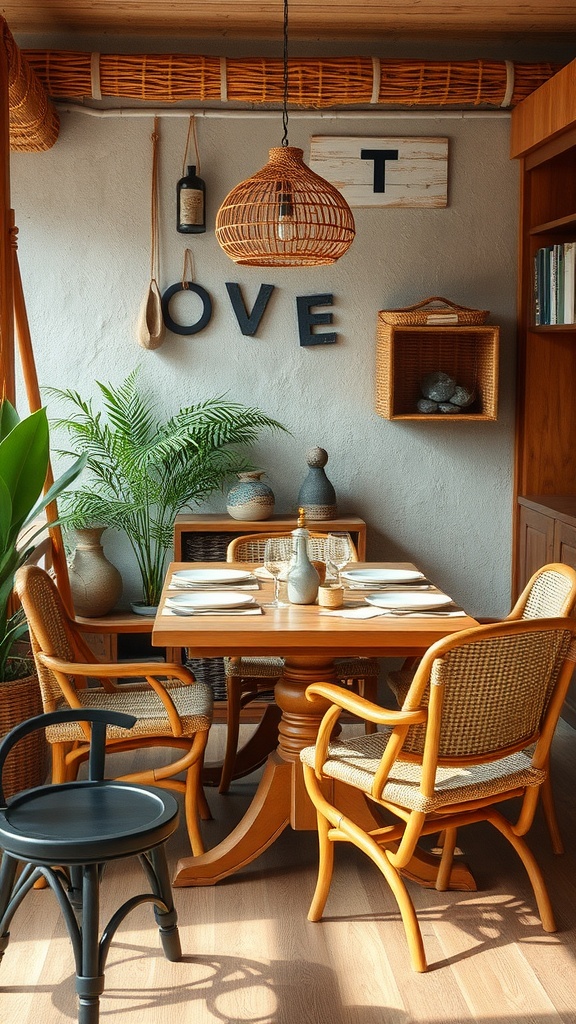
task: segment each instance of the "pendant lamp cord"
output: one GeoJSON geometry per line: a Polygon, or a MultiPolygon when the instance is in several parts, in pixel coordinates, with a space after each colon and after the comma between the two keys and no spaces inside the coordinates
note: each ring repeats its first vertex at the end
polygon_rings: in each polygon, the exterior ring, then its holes
{"type": "Polygon", "coordinates": [[[287,109],[288,99],[288,0],[284,0],[283,40],[283,110],[282,117],[283,129],[282,146],[286,148],[289,144],[288,139],[288,113],[287,109]]]}

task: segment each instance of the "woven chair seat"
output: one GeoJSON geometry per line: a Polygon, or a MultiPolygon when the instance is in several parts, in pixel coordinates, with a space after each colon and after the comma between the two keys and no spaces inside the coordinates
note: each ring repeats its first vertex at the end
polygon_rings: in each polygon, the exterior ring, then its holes
{"type": "MultiPolygon", "coordinates": [[[[231,664],[232,659],[224,658],[225,671],[226,675],[238,675],[247,677],[276,679],[281,676],[284,665],[283,659],[279,657],[243,657],[235,664],[231,664]]],[[[377,676],[379,669],[377,658],[352,657],[335,659],[336,674],[340,680],[361,678],[365,676],[377,676]]]]}
{"type": "MultiPolygon", "coordinates": [[[[77,696],[83,708],[118,711],[136,716],[137,720],[131,729],[123,729],[113,725],[108,728],[108,739],[118,739],[150,734],[172,736],[173,732],[164,707],[158,695],[148,687],[147,690],[137,690],[133,687],[124,694],[117,691],[113,693],[97,688],[78,691],[77,696]]],[[[192,686],[169,687],[170,696],[178,712],[184,737],[210,728],[212,703],[212,690],[208,684],[197,682],[192,686]]],[[[86,739],[81,727],[76,721],[47,727],[46,734],[49,742],[59,742],[86,739]]],[[[65,701],[60,701],[58,710],[69,707],[65,701]]]]}
{"type": "MultiPolygon", "coordinates": [[[[463,767],[437,767],[435,792],[432,797],[425,798],[420,791],[422,769],[421,764],[396,760],[380,798],[410,810],[429,813],[448,805],[492,796],[528,785],[540,785],[546,777],[547,772],[532,768],[529,759],[522,751],[490,763],[463,767]]],[[[345,742],[333,741],[328,748],[328,759],[322,766],[323,774],[370,794],[377,769],[391,733],[388,728],[378,733],[351,738],[345,742]]],[[[314,768],[315,747],[308,747],[301,751],[301,761],[314,768]]]]}
{"type": "Polygon", "coordinates": [[[233,675],[245,677],[249,677],[273,679],[277,679],[281,676],[284,665],[283,659],[279,657],[273,657],[260,656],[256,657],[243,657],[234,661],[227,657],[224,658],[225,676],[233,675]]]}

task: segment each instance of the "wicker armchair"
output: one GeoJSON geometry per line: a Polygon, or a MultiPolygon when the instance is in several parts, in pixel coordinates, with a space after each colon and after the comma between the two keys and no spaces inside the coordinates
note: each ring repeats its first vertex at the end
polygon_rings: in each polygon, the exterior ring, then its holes
{"type": "MultiPolygon", "coordinates": [[[[548,618],[572,616],[576,607],[576,571],[569,566],[559,563],[552,563],[542,567],[535,572],[504,621],[512,621],[520,619],[548,618]]],[[[550,775],[548,774],[542,789],[542,805],[550,836],[553,851],[558,854],[564,853],[564,849],[555,809],[550,775]]],[[[407,659],[401,669],[388,675],[387,682],[401,707],[411,684],[418,659],[407,659]]]]}
{"type": "MultiPolygon", "coordinates": [[[[237,753],[241,709],[259,696],[272,693],[275,684],[282,675],[283,659],[276,657],[224,658],[227,699],[227,729],[226,746],[219,788],[220,793],[227,792],[234,774],[234,765],[237,753]]],[[[378,660],[374,658],[351,657],[335,659],[335,664],[340,685],[346,686],[374,703],[377,699],[378,660]]],[[[265,543],[270,534],[257,533],[239,536],[230,542],[227,549],[227,561],[238,563],[263,563],[265,543]]],[[[309,544],[310,558],[326,561],[327,534],[311,531],[309,544]]],[[[354,544],[350,541],[350,562],[359,561],[354,544]]],[[[367,732],[374,731],[373,723],[366,723],[367,732]]],[[[272,534],[272,536],[290,536],[290,534],[272,534]]]]}
{"type": "Polygon", "coordinates": [[[554,916],[542,874],[523,837],[531,827],[541,787],[546,777],[550,745],[576,660],[576,621],[564,618],[496,623],[460,632],[434,644],[420,662],[400,711],[380,708],[329,684],[313,684],[306,690],[309,700],[321,699],[333,702],[321,722],[316,744],[301,751],[306,788],[318,812],[320,858],[317,884],[308,917],[313,921],[320,920],[329,893],[333,864],[333,843],[350,841],[374,861],[391,887],[403,921],[414,970],[425,971],[427,966],[418,920],[402,876],[422,836],[444,831],[445,842],[438,866],[436,889],[448,889],[457,829],[478,821],[488,820],[512,844],[528,872],[544,931],[555,931],[554,916]],[[387,812],[381,827],[369,832],[351,820],[339,805],[339,793],[345,806],[350,806],[350,787],[358,791],[359,804],[368,798],[387,812]],[[331,732],[343,708],[380,726],[381,732],[331,742],[331,732]],[[521,800],[518,816],[512,824],[496,807],[514,796],[521,800]],[[528,745],[535,744],[531,758],[525,753],[528,745]]]}
{"type": "MultiPolygon", "coordinates": [[[[198,817],[210,817],[201,783],[204,753],[212,718],[212,691],[208,685],[196,681],[190,672],[181,665],[140,663],[99,663],[83,639],[75,623],[67,614],[56,586],[44,569],[28,564],[16,572],[15,588],[27,618],[45,713],[65,709],[100,709],[125,712],[137,718],[132,729],[109,727],[107,738],[107,754],[144,747],[173,747],[182,749],[182,755],[167,765],[162,761],[150,767],[117,777],[125,780],[150,784],[183,793],[187,828],[194,856],[204,852],[198,817]],[[184,780],[176,777],[184,772],[184,780]]],[[[80,763],[88,757],[91,733],[85,723],[72,722],[48,727],[45,733],[52,752],[52,782],[59,783],[75,779],[80,763]]]]}

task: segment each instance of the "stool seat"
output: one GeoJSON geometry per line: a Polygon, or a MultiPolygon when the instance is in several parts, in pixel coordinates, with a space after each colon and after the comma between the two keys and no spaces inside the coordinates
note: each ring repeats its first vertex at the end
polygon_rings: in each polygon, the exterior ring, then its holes
{"type": "Polygon", "coordinates": [[[131,729],[136,717],[107,710],[79,710],[62,710],[42,715],[16,726],[0,743],[0,847],[3,851],[0,867],[0,960],[10,941],[10,924],[23,899],[42,878],[57,898],[71,942],[75,961],[78,1002],[78,1024],[99,1024],[99,997],[104,989],[104,969],[110,944],[120,924],[133,908],[147,902],[152,903],[164,953],[169,961],[181,960],[181,949],[164,845],[179,825],[179,808],[176,799],[162,788],[103,778],[107,726],[131,729]],[[2,786],[2,768],[13,746],[35,729],[81,721],[91,723],[88,779],[31,788],[5,801],[2,786]],[[99,936],[100,885],[107,862],[130,856],[138,856],[150,890],[129,897],[114,913],[99,936]]]}
{"type": "Polygon", "coordinates": [[[109,780],[100,782],[76,782],[47,786],[27,791],[13,798],[0,820],[0,847],[12,855],[33,863],[63,863],[68,865],[100,862],[138,854],[166,841],[178,826],[179,806],[171,793],[137,784],[109,780]]]}

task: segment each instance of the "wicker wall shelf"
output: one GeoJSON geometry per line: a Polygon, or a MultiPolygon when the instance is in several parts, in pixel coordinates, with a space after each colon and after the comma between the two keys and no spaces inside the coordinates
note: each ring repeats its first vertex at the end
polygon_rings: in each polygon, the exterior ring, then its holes
{"type": "Polygon", "coordinates": [[[499,349],[499,326],[393,326],[384,322],[383,315],[378,313],[376,372],[376,412],[387,420],[497,420],[499,349]],[[440,370],[455,378],[458,385],[476,391],[475,403],[460,413],[441,413],[425,414],[418,412],[417,403],[421,396],[420,383],[426,375],[440,370]]]}

